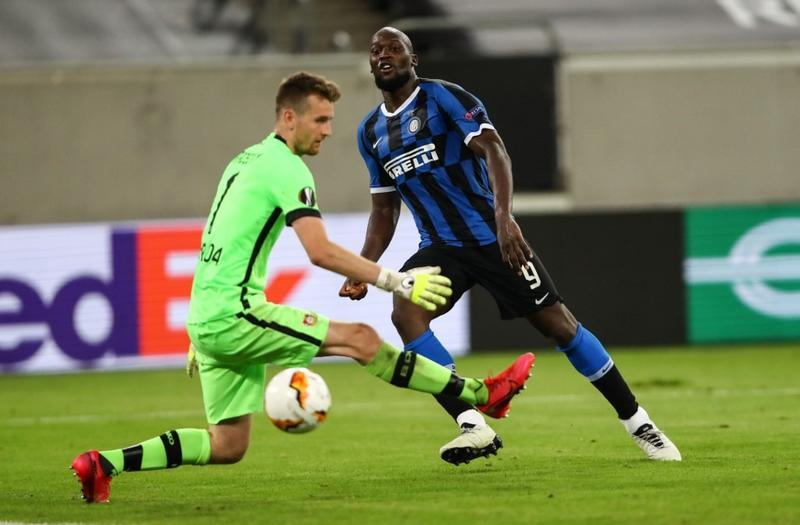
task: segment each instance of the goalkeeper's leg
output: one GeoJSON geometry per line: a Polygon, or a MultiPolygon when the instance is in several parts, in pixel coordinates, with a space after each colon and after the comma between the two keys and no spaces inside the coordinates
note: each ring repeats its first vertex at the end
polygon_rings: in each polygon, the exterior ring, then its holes
{"type": "Polygon", "coordinates": [[[384,342],[372,327],[363,323],[348,323],[331,321],[327,336],[318,355],[334,355],[350,357],[362,364],[368,372],[396,386],[433,394],[446,393],[457,397],[469,403],[485,403],[488,399],[488,390],[482,381],[472,378],[461,378],[449,370],[436,363],[413,352],[402,352],[391,345],[384,342]]]}
{"type": "Polygon", "coordinates": [[[152,438],[124,448],[103,450],[92,450],[79,454],[73,461],[70,467],[81,483],[83,499],[88,503],[105,503],[109,501],[111,479],[124,472],[129,472],[168,469],[184,465],[226,464],[238,462],[244,456],[249,444],[252,415],[248,414],[209,425],[208,430],[204,429],[186,428],[168,431],[152,438]]]}
{"type": "Polygon", "coordinates": [[[351,357],[363,365],[368,372],[396,386],[433,394],[442,394],[456,397],[468,403],[477,405],[480,410],[493,417],[502,417],[507,411],[507,406],[513,396],[523,389],[533,363],[526,355],[519,359],[512,373],[506,371],[503,376],[484,380],[460,376],[435,362],[413,352],[403,352],[383,341],[373,328],[363,323],[346,323],[331,321],[327,336],[320,350],[320,355],[335,355],[351,357]]]}
{"type": "Polygon", "coordinates": [[[101,451],[93,450],[79,454],[73,461],[70,467],[81,483],[83,499],[88,503],[104,503],[109,501],[111,478],[125,471],[150,470],[172,468],[186,464],[203,465],[209,462],[211,451],[211,438],[208,430],[185,428],[168,431],[160,435],[128,447],[101,451]]]}

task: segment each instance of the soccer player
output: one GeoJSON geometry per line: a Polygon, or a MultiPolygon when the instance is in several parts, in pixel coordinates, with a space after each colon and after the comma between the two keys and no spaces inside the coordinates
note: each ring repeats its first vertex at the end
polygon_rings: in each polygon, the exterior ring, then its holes
{"type": "Polygon", "coordinates": [[[198,368],[209,429],[175,429],[127,448],[80,453],[71,465],[81,483],[86,502],[108,502],[111,478],[125,471],[163,469],[188,464],[232,464],[243,458],[249,444],[252,413],[262,411],[266,363],[288,367],[307,366],[315,356],[348,356],[364,366],[366,371],[393,385],[430,393],[446,393],[473,404],[489,416],[501,417],[508,411],[511,398],[522,389],[533,365],[534,354],[523,354],[500,375],[482,380],[462,377],[422,356],[401,351],[388,344],[369,325],[333,321],[313,311],[269,303],[264,294],[269,254],[286,224],[293,228],[313,264],[390,292],[427,310],[441,306],[451,292],[449,279],[438,274],[439,268],[420,268],[404,273],[384,268],[329,241],[317,203],[314,178],[300,157],[318,154],[322,142],[331,135],[334,104],[340,96],[337,85],[317,75],[300,72],[282,81],[276,96],[276,124],[273,132],[235,157],[223,172],[203,233],[198,265],[194,278],[187,329],[192,342],[187,369],[198,368]]]}
{"type": "MultiPolygon", "coordinates": [[[[419,60],[407,35],[393,27],[384,27],[373,35],[368,59],[374,79],[384,101],[364,118],[358,129],[357,145],[369,172],[372,207],[361,255],[376,262],[390,243],[396,227],[401,199],[411,211],[421,238],[419,250],[407,260],[402,270],[423,266],[438,266],[452,281],[453,292],[449,305],[436,311],[424,310],[405,301],[395,301],[392,319],[407,349],[455,370],[453,359],[429,327],[432,319],[447,312],[463,293],[478,283],[495,297],[502,319],[522,317],[558,346],[579,373],[585,376],[612,405],[624,427],[651,460],[681,460],[681,454],[638,403],[604,346],[565,306],[543,264],[530,247],[512,214],[512,174],[509,156],[481,101],[459,86],[445,81],[419,78],[414,70],[419,60]]],[[[441,458],[456,465],[494,452],[503,444],[481,415],[466,401],[444,394],[435,397],[459,425],[461,434],[440,449],[441,458]]],[[[350,277],[338,294],[359,301],[367,292],[366,285],[350,277]]]]}

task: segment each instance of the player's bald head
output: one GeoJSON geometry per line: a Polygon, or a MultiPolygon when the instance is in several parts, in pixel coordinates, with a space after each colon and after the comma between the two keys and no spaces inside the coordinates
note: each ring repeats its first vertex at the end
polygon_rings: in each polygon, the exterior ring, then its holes
{"type": "Polygon", "coordinates": [[[395,38],[402,42],[405,47],[406,47],[409,54],[413,54],[414,50],[413,45],[409,37],[402,31],[396,28],[389,26],[385,26],[373,34],[372,40],[373,42],[383,37],[395,38]]]}

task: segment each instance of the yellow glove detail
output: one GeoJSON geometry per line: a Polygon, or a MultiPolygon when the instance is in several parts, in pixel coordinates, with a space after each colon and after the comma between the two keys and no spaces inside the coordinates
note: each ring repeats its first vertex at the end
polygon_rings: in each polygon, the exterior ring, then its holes
{"type": "Polygon", "coordinates": [[[187,375],[192,378],[197,374],[199,370],[196,356],[194,346],[190,343],[189,349],[188,349],[186,365],[185,367],[187,375]]]}
{"type": "Polygon", "coordinates": [[[414,278],[409,299],[413,303],[429,311],[435,311],[438,306],[444,306],[447,302],[447,298],[452,295],[451,283],[450,279],[445,276],[427,273],[412,274],[414,278]]]}
{"type": "Polygon", "coordinates": [[[449,278],[439,275],[441,268],[429,266],[411,269],[407,272],[398,272],[383,268],[377,281],[376,286],[404,298],[429,311],[435,311],[437,307],[447,304],[447,297],[452,296],[451,282],[449,278]]]}

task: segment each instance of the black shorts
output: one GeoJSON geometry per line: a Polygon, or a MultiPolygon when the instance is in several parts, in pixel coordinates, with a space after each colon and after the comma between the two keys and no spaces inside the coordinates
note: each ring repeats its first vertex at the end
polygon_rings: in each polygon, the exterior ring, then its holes
{"type": "Polygon", "coordinates": [[[527,316],[562,300],[558,293],[552,280],[541,261],[535,254],[520,274],[513,270],[503,260],[497,242],[485,246],[470,248],[446,246],[432,246],[420,249],[404,263],[401,271],[423,266],[440,266],[442,274],[451,279],[453,292],[450,304],[454,304],[464,292],[478,284],[488,291],[496,301],[502,319],[508,319],[527,316]]]}

